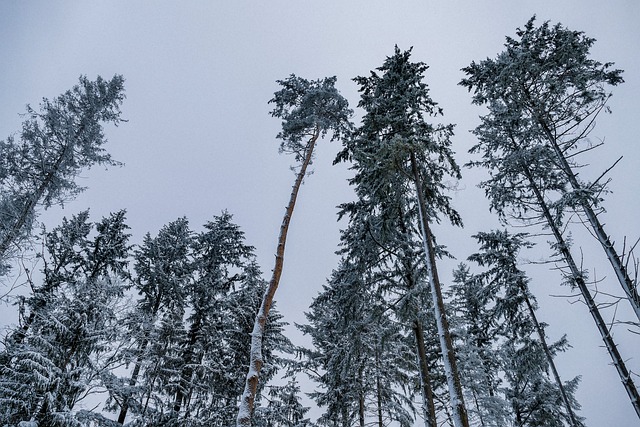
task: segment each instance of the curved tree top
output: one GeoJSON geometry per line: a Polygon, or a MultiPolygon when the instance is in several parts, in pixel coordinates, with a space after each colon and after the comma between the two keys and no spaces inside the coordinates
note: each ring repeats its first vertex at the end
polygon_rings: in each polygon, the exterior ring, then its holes
{"type": "Polygon", "coordinates": [[[348,102],[338,91],[335,87],[336,77],[330,77],[311,81],[291,74],[287,79],[277,81],[283,88],[274,93],[274,97],[268,102],[276,105],[271,112],[272,116],[282,119],[282,128],[277,137],[282,140],[280,147],[280,152],[295,153],[297,161],[302,160],[307,141],[316,135],[325,136],[328,132],[332,132],[332,140],[339,139],[349,133],[351,126],[349,119],[352,113],[348,106],[348,102]]]}

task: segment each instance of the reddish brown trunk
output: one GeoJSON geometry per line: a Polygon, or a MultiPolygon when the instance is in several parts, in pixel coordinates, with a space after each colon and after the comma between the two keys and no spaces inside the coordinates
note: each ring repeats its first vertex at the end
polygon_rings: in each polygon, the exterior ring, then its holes
{"type": "Polygon", "coordinates": [[[298,193],[312,158],[314,148],[321,131],[317,127],[315,132],[307,144],[304,160],[298,173],[291,193],[290,200],[285,212],[280,231],[276,254],[275,264],[269,285],[263,297],[262,303],[256,318],[252,334],[249,370],[246,380],[245,389],[241,398],[239,411],[237,419],[237,426],[250,427],[259,380],[259,376],[263,363],[261,352],[266,321],[278,287],[283,267],[286,240],[290,222],[294,209],[298,193]]]}

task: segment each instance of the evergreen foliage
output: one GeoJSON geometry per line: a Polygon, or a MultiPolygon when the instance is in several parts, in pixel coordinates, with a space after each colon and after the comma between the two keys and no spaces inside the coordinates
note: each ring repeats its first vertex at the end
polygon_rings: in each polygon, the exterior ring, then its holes
{"type": "Polygon", "coordinates": [[[76,184],[75,178],[83,171],[94,165],[118,165],[104,149],[106,141],[102,127],[102,123],[121,123],[120,106],[124,99],[123,76],[115,75],[110,81],[99,77],[93,82],[82,76],[78,85],[52,100],[44,98],[38,111],[27,105],[26,117],[18,138],[11,136],[0,142],[0,262],[5,270],[9,255],[19,250],[31,234],[39,208],[46,209],[54,205],[61,205],[85,189],[76,184]]]}
{"type": "Polygon", "coordinates": [[[468,258],[487,270],[472,275],[467,266],[461,264],[455,273],[455,285],[451,288],[452,304],[456,313],[456,323],[459,327],[461,364],[466,389],[475,404],[474,416],[484,426],[499,426],[509,422],[517,426],[554,425],[582,426],[582,420],[574,414],[579,407],[574,396],[579,378],[563,383],[559,378],[553,358],[557,352],[567,350],[566,337],[548,346],[543,325],[538,322],[536,315],[536,301],[529,289],[529,280],[524,272],[518,266],[518,255],[520,250],[531,246],[524,233],[511,234],[506,231],[493,231],[488,233],[482,232],[474,236],[480,244],[480,251],[468,258]]]}
{"type": "Polygon", "coordinates": [[[575,157],[590,148],[588,137],[600,112],[606,110],[606,102],[610,95],[605,88],[622,83],[621,70],[612,70],[612,63],[603,64],[589,58],[589,50],[595,41],[580,32],[570,31],[559,24],[552,27],[547,22],[535,28],[535,17],[516,33],[519,39],[507,38],[505,50],[495,58],[472,64],[462,70],[469,76],[460,83],[474,92],[473,103],[488,106],[489,113],[481,118],[481,123],[474,131],[480,141],[470,151],[482,154],[482,159],[471,164],[487,167],[491,177],[481,184],[490,200],[491,206],[506,220],[508,214],[528,224],[542,222],[554,237],[553,250],[567,266],[564,276],[568,284],[578,288],[600,333],[636,413],[640,418],[640,395],[586,281],[586,275],[573,257],[565,230],[565,217],[574,212],[588,223],[604,251],[629,301],[640,321],[640,298],[635,280],[630,278],[626,269],[630,254],[618,254],[598,217],[607,182],[601,182],[602,175],[592,182],[581,181],[575,171],[580,166],[575,157]]]}
{"type": "Polygon", "coordinates": [[[603,212],[603,195],[608,192],[606,174],[610,168],[592,181],[585,180],[585,172],[579,175],[577,171],[585,166],[579,162],[580,155],[603,144],[593,145],[589,137],[601,112],[610,112],[607,102],[611,95],[610,87],[623,83],[622,70],[613,68],[613,63],[600,63],[590,57],[590,51],[596,40],[578,31],[572,31],[559,24],[551,26],[547,21],[536,27],[534,16],[516,34],[518,39],[508,37],[504,51],[495,58],[473,63],[462,70],[469,76],[460,83],[474,93],[473,103],[488,106],[489,113],[475,132],[481,142],[471,150],[484,154],[480,164],[492,170],[492,179],[482,185],[491,196],[492,206],[501,212],[505,204],[514,206],[525,203],[518,191],[501,191],[495,184],[499,182],[508,188],[521,190],[523,172],[519,162],[530,164],[531,176],[540,181],[540,188],[558,193],[550,207],[559,223],[567,211],[576,211],[592,229],[594,236],[600,243],[626,296],[640,322],[640,297],[635,279],[627,272],[629,253],[617,253],[598,216],[603,212]]]}
{"type": "Polygon", "coordinates": [[[0,422],[7,425],[16,425],[22,422],[35,422],[39,425],[68,426],[76,425],[77,404],[104,387],[104,381],[117,366],[115,355],[118,350],[118,316],[124,292],[125,270],[129,246],[124,212],[117,212],[95,224],[88,222],[88,210],[73,217],[43,236],[46,250],[43,256],[43,282],[40,286],[31,281],[32,296],[19,300],[22,315],[21,324],[5,339],[5,350],[1,353],[0,378],[0,422]]]}
{"type": "MultiPolygon", "coordinates": [[[[452,150],[453,125],[434,123],[443,114],[424,81],[427,66],[396,46],[393,54],[367,76],[356,77],[363,116],[359,126],[353,126],[347,100],[335,89],[336,77],[308,80],[290,74],[273,96],[271,116],[281,119],[280,152],[294,155],[296,177],[281,226],[271,280],[265,281],[252,248],[228,211],[214,217],[195,232],[185,216],[167,224],[154,236],[147,232],[139,245],[132,246],[124,210],[91,223],[88,210],[63,219],[60,225],[41,234],[40,271],[25,271],[27,294],[14,297],[20,320],[5,334],[0,351],[0,427],[144,426],[229,427],[394,426],[569,427],[584,427],[575,395],[580,377],[562,382],[553,358],[569,347],[566,337],[549,344],[526,273],[518,264],[519,251],[532,247],[527,234],[494,231],[475,234],[480,250],[467,258],[477,270],[462,262],[454,272],[446,306],[436,262],[449,254],[431,230],[444,219],[459,227],[463,223],[447,192],[461,175],[452,150]],[[350,162],[355,200],[339,205],[338,217],[348,221],[340,236],[338,265],[305,314],[308,323],[295,326],[311,339],[312,348],[295,347],[284,334],[286,324],[274,301],[283,267],[285,243],[299,190],[314,160],[315,145],[324,137],[344,143],[334,162],[350,162]],[[312,423],[296,374],[304,373],[317,385],[308,395],[324,413],[312,423]],[[285,385],[270,383],[285,366],[285,385]],[[299,362],[286,358],[297,351],[299,362]]],[[[554,236],[553,254],[565,262],[564,280],[580,290],[636,411],[640,414],[639,394],[586,282],[587,276],[572,256],[567,230],[574,215],[590,226],[640,320],[637,282],[626,270],[633,253],[618,253],[599,220],[608,186],[605,172],[592,181],[578,172],[580,154],[594,148],[588,138],[600,114],[608,111],[609,88],[623,83],[622,71],[589,57],[595,40],[580,32],[546,22],[536,26],[535,16],[505,42],[505,49],[494,58],[470,63],[460,84],[473,92],[472,102],[489,110],[473,133],[479,139],[469,152],[481,156],[469,165],[487,169],[490,177],[480,184],[503,224],[541,225],[554,236]]],[[[39,210],[62,204],[83,191],[75,177],[94,165],[118,166],[105,149],[104,123],[119,124],[124,79],[118,75],[109,80],[80,78],[80,84],[51,101],[44,99],[38,110],[28,106],[21,132],[0,142],[0,276],[7,274],[10,259],[31,244],[39,210]]]]}
{"type": "MultiPolygon", "coordinates": [[[[358,106],[364,109],[362,123],[344,143],[345,147],[335,161],[352,161],[355,175],[350,184],[354,186],[358,201],[343,205],[342,214],[348,213],[363,226],[376,231],[369,240],[389,251],[397,264],[396,269],[407,292],[413,296],[402,301],[423,308],[419,301],[426,293],[428,283],[433,301],[431,306],[437,329],[454,422],[456,426],[467,426],[463,399],[460,388],[435,262],[437,257],[445,253],[435,242],[429,223],[438,222],[443,215],[455,225],[463,225],[460,216],[450,204],[450,198],[445,192],[448,186],[445,179],[460,177],[460,171],[453,157],[450,138],[453,134],[453,125],[431,124],[428,119],[442,114],[441,110],[431,98],[427,86],[423,81],[427,65],[421,62],[410,62],[411,50],[403,52],[396,46],[394,54],[386,59],[383,65],[366,77],[358,77],[354,79],[360,85],[361,99],[358,106]],[[357,218],[357,212],[366,212],[360,215],[369,218],[357,218]]],[[[426,362],[421,359],[423,397],[428,410],[424,411],[428,425],[435,426],[436,421],[427,381],[426,362]]],[[[416,337],[422,336],[424,314],[414,308],[410,322],[417,327],[416,337]]]]}

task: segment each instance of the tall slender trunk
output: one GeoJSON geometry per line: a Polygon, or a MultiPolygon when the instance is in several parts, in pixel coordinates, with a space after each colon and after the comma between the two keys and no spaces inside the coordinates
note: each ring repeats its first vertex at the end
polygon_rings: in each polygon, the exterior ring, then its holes
{"type": "Polygon", "coordinates": [[[358,409],[359,427],[365,427],[365,402],[364,379],[364,363],[362,363],[359,369],[358,374],[358,409]]]}
{"type": "Polygon", "coordinates": [[[547,343],[544,330],[538,320],[535,311],[527,294],[526,285],[521,284],[520,288],[523,293],[525,303],[529,312],[530,317],[538,335],[548,361],[548,363],[560,392],[567,411],[571,426],[576,427],[580,427],[580,425],[577,421],[567,394],[558,372],[551,352],[547,343]]]}
{"type": "MultiPolygon", "coordinates": [[[[423,413],[425,421],[425,427],[436,427],[436,418],[435,407],[426,351],[424,340],[424,331],[423,326],[419,319],[419,313],[416,313],[416,317],[413,322],[412,328],[416,342],[416,349],[421,382],[421,392],[423,400],[423,413]]],[[[405,279],[407,282],[407,288],[410,291],[416,287],[416,281],[413,274],[413,270],[408,259],[407,255],[403,250],[403,256],[401,261],[405,272],[405,279]]],[[[404,220],[405,215],[401,207],[399,207],[399,226],[403,234],[408,235],[409,231],[406,226],[404,220]]]]}
{"type": "Polygon", "coordinates": [[[180,376],[179,382],[174,400],[174,406],[173,410],[176,417],[178,416],[183,404],[190,393],[191,389],[189,384],[192,380],[193,374],[193,367],[194,349],[198,341],[202,324],[202,320],[201,316],[198,316],[192,325],[189,332],[187,345],[183,353],[183,362],[184,364],[180,376]]]}
{"type": "MultiPolygon", "coordinates": [[[[72,144],[67,143],[58,157],[50,171],[47,173],[42,181],[28,200],[9,231],[5,235],[0,242],[0,259],[8,252],[10,246],[19,235],[21,230],[25,225],[29,216],[33,215],[36,206],[51,184],[63,161],[67,155],[67,151],[71,148],[72,144]]],[[[74,136],[75,139],[84,128],[84,124],[74,136]]]]}
{"type": "Polygon", "coordinates": [[[245,388],[240,403],[237,419],[237,427],[250,427],[259,380],[259,376],[263,363],[262,349],[265,326],[282,273],[286,240],[290,222],[294,209],[300,187],[305,176],[307,168],[311,161],[315,145],[320,135],[320,130],[317,126],[315,131],[307,144],[303,161],[293,186],[289,202],[281,225],[276,254],[274,267],[269,285],[264,294],[261,305],[256,317],[251,337],[251,343],[249,367],[246,379],[245,388]]]}
{"type": "Polygon", "coordinates": [[[531,189],[533,190],[539,205],[543,212],[544,217],[556,240],[560,252],[571,272],[571,275],[576,285],[580,291],[601,335],[605,345],[611,357],[625,389],[638,416],[640,419],[640,396],[636,387],[623,359],[619,353],[617,347],[603,318],[602,317],[596,304],[573,257],[570,252],[568,246],[547,205],[538,187],[528,166],[522,161],[521,166],[525,175],[529,181],[531,189]]]}
{"type": "MultiPolygon", "coordinates": [[[[145,339],[140,345],[138,349],[138,355],[136,358],[136,363],[129,382],[129,387],[133,387],[136,385],[138,377],[140,373],[142,362],[142,355],[148,343],[149,342],[145,339]]],[[[121,408],[118,417],[117,422],[120,424],[124,424],[128,411],[129,407],[129,403],[126,397],[121,404],[121,408]]]]}
{"type": "Polygon", "coordinates": [[[422,398],[423,396],[423,410],[425,421],[425,427],[437,427],[436,418],[435,407],[427,358],[426,357],[426,350],[424,342],[424,331],[421,323],[416,320],[413,325],[413,329],[416,342],[418,360],[420,371],[422,398]]]}
{"type": "Polygon", "coordinates": [[[455,427],[469,427],[469,423],[462,392],[452,341],[449,330],[449,326],[445,311],[443,296],[436,266],[432,235],[426,214],[426,204],[415,156],[412,151],[410,161],[417,194],[421,228],[427,267],[434,307],[436,322],[439,331],[441,348],[450,396],[450,402],[455,427]]]}
{"type": "Polygon", "coordinates": [[[376,371],[376,387],[377,407],[378,423],[378,427],[384,427],[383,422],[383,406],[382,397],[381,382],[380,373],[381,369],[380,362],[380,354],[382,351],[382,345],[380,341],[376,347],[375,353],[376,371]]]}
{"type": "MultiPolygon", "coordinates": [[[[33,214],[38,201],[42,198],[50,185],[65,156],[70,144],[67,144],[58,158],[51,171],[46,175],[44,180],[38,187],[34,193],[29,199],[16,221],[9,231],[2,239],[0,243],[0,260],[8,252],[11,245],[19,235],[22,228],[24,227],[29,216],[33,214]]],[[[45,307],[47,302],[42,302],[40,307],[36,310],[30,312],[29,316],[19,330],[11,335],[12,344],[21,344],[25,338],[28,331],[36,317],[36,311],[45,307]]],[[[44,291],[52,290],[54,287],[45,285],[44,291]]]]}
{"type": "MultiPolygon", "coordinates": [[[[582,200],[580,204],[582,209],[616,274],[616,276],[628,299],[639,321],[640,321],[640,296],[637,285],[629,276],[627,270],[610,239],[593,208],[587,201],[582,200]]],[[[537,121],[542,127],[545,135],[553,148],[562,170],[566,176],[572,188],[576,191],[582,191],[586,190],[580,183],[559,146],[556,138],[551,131],[547,123],[537,114],[535,114],[537,121]]]]}
{"type": "Polygon", "coordinates": [[[342,401],[341,410],[341,415],[342,427],[351,427],[351,422],[349,414],[349,408],[347,404],[343,402],[342,401]]]}
{"type": "Polygon", "coordinates": [[[483,412],[480,407],[477,394],[475,390],[471,390],[474,401],[480,424],[481,427],[485,427],[484,417],[483,416],[483,412]]]}

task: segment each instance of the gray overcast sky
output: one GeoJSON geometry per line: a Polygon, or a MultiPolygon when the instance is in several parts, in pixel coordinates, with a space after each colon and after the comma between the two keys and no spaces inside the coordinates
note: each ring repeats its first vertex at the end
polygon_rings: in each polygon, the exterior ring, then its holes
{"type": "MultiPolygon", "coordinates": [[[[54,97],[76,83],[79,75],[111,77],[115,72],[125,75],[127,96],[123,109],[127,123],[108,131],[110,153],[126,167],[84,173],[82,183],[90,188],[74,202],[41,217],[51,228],[62,218],[91,206],[93,219],[126,207],[135,242],[180,216],[187,216],[194,229],[227,208],[256,249],[264,272],[271,271],[278,230],[293,180],[289,158],[277,154],[278,121],[269,116],[267,102],[277,88],[275,81],[293,73],[309,79],[337,75],[339,88],[355,109],[359,97],[353,78],[381,65],[396,43],[402,50],[414,46],[413,58],[431,65],[426,77],[433,97],[445,110],[443,121],[457,124],[454,146],[460,164],[470,159],[466,151],[475,141],[468,131],[476,126],[482,109],[470,106],[470,96],[457,84],[462,77],[460,68],[501,51],[504,40],[533,15],[582,31],[598,40],[592,52],[598,61],[613,61],[625,71],[625,84],[615,89],[611,105],[614,113],[600,119],[593,137],[606,138],[606,148],[591,158],[594,176],[621,154],[626,157],[613,173],[612,194],[607,197],[607,230],[617,239],[639,237],[637,186],[640,182],[638,136],[640,85],[640,1],[623,1],[381,1],[189,1],[0,1],[0,139],[19,129],[25,103],[37,104],[42,97],[54,97]]],[[[281,285],[277,295],[278,306],[290,323],[304,321],[303,313],[335,265],[340,224],[336,224],[336,205],[351,198],[346,167],[330,165],[339,145],[320,145],[313,175],[306,180],[292,224],[281,285]]],[[[547,273],[549,266],[532,267],[534,292],[541,298],[541,318],[551,324],[549,334],[556,339],[566,332],[574,348],[559,359],[562,376],[584,375],[578,395],[589,426],[627,426],[639,423],[584,306],[545,295],[569,293],[558,285],[558,272],[547,273]]],[[[467,227],[459,231],[445,225],[436,229],[440,240],[461,261],[477,248],[469,236],[497,225],[476,185],[480,172],[466,170],[453,199],[467,227]]],[[[631,369],[640,373],[640,338],[629,335],[622,326],[615,331],[631,369]]],[[[585,246],[585,267],[599,276],[610,275],[597,247],[585,246]]],[[[440,265],[445,281],[458,260],[440,265]]],[[[602,283],[604,292],[618,292],[618,286],[602,283]]],[[[542,238],[539,254],[548,252],[542,238]]],[[[295,343],[305,342],[292,330],[295,343]]]]}

